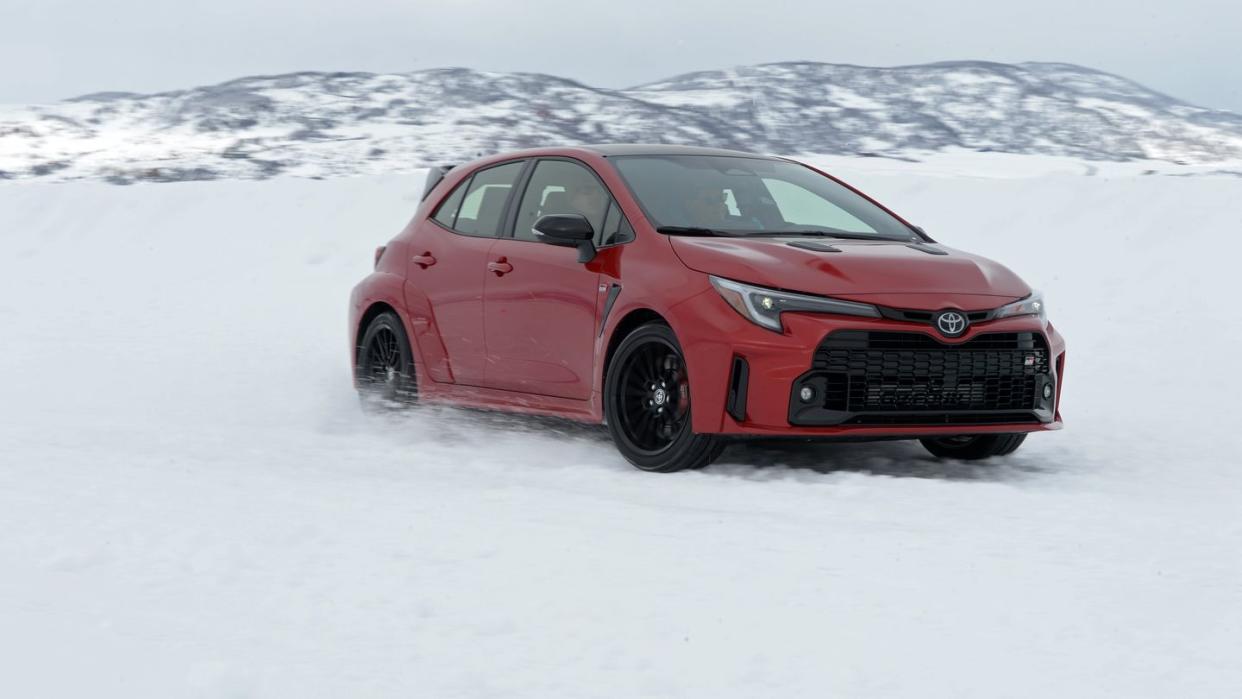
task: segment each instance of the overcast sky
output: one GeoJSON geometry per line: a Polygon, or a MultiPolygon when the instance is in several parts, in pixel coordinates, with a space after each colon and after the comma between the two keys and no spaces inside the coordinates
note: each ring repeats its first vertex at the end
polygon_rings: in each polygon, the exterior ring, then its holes
{"type": "Polygon", "coordinates": [[[244,75],[309,70],[403,71],[459,65],[486,70],[548,72],[605,87],[623,87],[688,71],[785,60],[811,60],[872,65],[895,65],[957,59],[1066,61],[1115,72],[1172,95],[1201,105],[1242,111],[1242,3],[1237,0],[1043,0],[1039,2],[1003,0],[918,1],[634,0],[559,2],[545,0],[235,0],[0,0],[0,102],[48,101],[100,90],[157,91],[217,82],[244,75]]]}

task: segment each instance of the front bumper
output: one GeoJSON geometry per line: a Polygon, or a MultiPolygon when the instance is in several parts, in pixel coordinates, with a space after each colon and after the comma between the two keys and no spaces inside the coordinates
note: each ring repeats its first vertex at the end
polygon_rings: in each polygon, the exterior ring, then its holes
{"type": "Polygon", "coordinates": [[[925,323],[800,313],[784,313],[785,333],[778,334],[759,327],[741,317],[711,290],[678,305],[671,319],[685,352],[690,372],[694,431],[702,433],[765,436],[876,438],[1045,431],[1062,427],[1059,406],[1065,350],[1064,341],[1052,325],[1036,317],[1020,317],[975,323],[961,338],[946,339],[925,323]],[[842,367],[826,362],[825,339],[882,333],[922,336],[926,348],[903,348],[894,356],[880,358],[889,365],[900,358],[903,380],[855,382],[847,393],[852,403],[826,401],[842,367]],[[989,386],[985,403],[982,386],[956,376],[971,366],[992,366],[999,362],[1005,372],[1002,386],[1007,402],[996,403],[997,385],[989,386]],[[996,348],[996,352],[962,363],[959,350],[977,348],[985,335],[1026,338],[1023,344],[996,348]],[[922,368],[930,360],[943,373],[931,382],[922,368]],[[803,386],[813,387],[814,399],[802,401],[798,393],[803,386]],[[944,359],[948,359],[949,380],[944,381],[944,359]],[[1050,387],[1051,397],[1043,399],[1044,384],[1050,387]]]}

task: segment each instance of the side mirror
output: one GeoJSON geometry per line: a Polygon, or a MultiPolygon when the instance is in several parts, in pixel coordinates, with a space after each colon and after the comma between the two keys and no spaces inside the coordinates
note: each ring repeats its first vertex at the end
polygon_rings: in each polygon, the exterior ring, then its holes
{"type": "Polygon", "coordinates": [[[549,214],[541,217],[535,222],[532,231],[538,241],[553,245],[578,248],[578,259],[579,263],[586,263],[595,257],[596,250],[593,244],[594,230],[587,218],[579,214],[549,214]]]}

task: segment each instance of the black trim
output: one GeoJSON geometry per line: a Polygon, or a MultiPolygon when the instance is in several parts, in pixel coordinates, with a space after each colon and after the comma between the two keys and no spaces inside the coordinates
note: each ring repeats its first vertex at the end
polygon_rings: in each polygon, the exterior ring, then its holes
{"type": "Polygon", "coordinates": [[[513,195],[506,203],[505,211],[502,217],[501,231],[497,237],[501,239],[514,239],[514,233],[518,212],[538,160],[533,158],[526,161],[526,165],[515,181],[513,195]]]}
{"type": "Polygon", "coordinates": [[[745,421],[748,395],[749,367],[747,360],[739,356],[734,356],[729,381],[729,387],[725,411],[739,423],[745,421]]]}
{"type": "MultiPolygon", "coordinates": [[[[629,243],[636,239],[637,235],[627,216],[617,200],[609,192],[610,198],[610,202],[605,214],[604,224],[606,225],[610,214],[614,208],[620,219],[618,226],[618,232],[628,229],[629,235],[628,239],[621,240],[604,245],[604,244],[596,246],[596,250],[602,250],[629,243]]],[[[602,235],[606,233],[607,229],[600,231],[601,244],[603,240],[602,235]]]]}
{"type": "Polygon", "coordinates": [[[609,317],[615,302],[621,291],[622,286],[616,283],[612,283],[608,291],[608,295],[604,306],[600,323],[598,336],[602,337],[604,331],[609,317]]]}
{"type": "Polygon", "coordinates": [[[1009,412],[974,413],[970,412],[951,412],[924,414],[917,413],[886,415],[858,415],[841,424],[853,425],[971,425],[1018,424],[1041,424],[1039,419],[1033,411],[1014,411],[1009,412]]]}
{"type": "Polygon", "coordinates": [[[880,306],[875,306],[883,318],[905,322],[912,322],[935,327],[934,322],[937,316],[945,310],[954,310],[963,314],[971,324],[993,320],[996,314],[1002,306],[990,310],[970,311],[955,309],[945,309],[934,311],[911,309],[902,309],[880,306]]]}
{"type": "Polygon", "coordinates": [[[577,247],[578,256],[576,261],[580,264],[585,264],[590,262],[596,256],[597,252],[592,240],[583,240],[577,247]]]}
{"type": "MultiPolygon", "coordinates": [[[[462,196],[453,212],[451,223],[449,225],[449,230],[460,235],[472,236],[470,234],[459,231],[456,226],[465,198],[469,195],[471,186],[476,173],[470,173],[458,186],[461,190],[462,196]]],[[[447,203],[447,199],[441,203],[442,206],[447,203]]],[[[449,198],[453,197],[450,191],[449,198]]]]}

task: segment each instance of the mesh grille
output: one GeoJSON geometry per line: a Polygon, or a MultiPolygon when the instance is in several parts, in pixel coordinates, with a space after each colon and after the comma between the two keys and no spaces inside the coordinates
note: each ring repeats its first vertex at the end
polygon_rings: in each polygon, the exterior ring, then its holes
{"type": "Polygon", "coordinates": [[[1043,377],[1049,373],[1048,350],[1041,335],[1034,333],[985,334],[956,345],[943,344],[927,334],[844,331],[829,335],[817,350],[813,366],[827,375],[824,409],[860,413],[977,412],[1031,410],[1037,407],[1037,394],[1043,377]]]}

